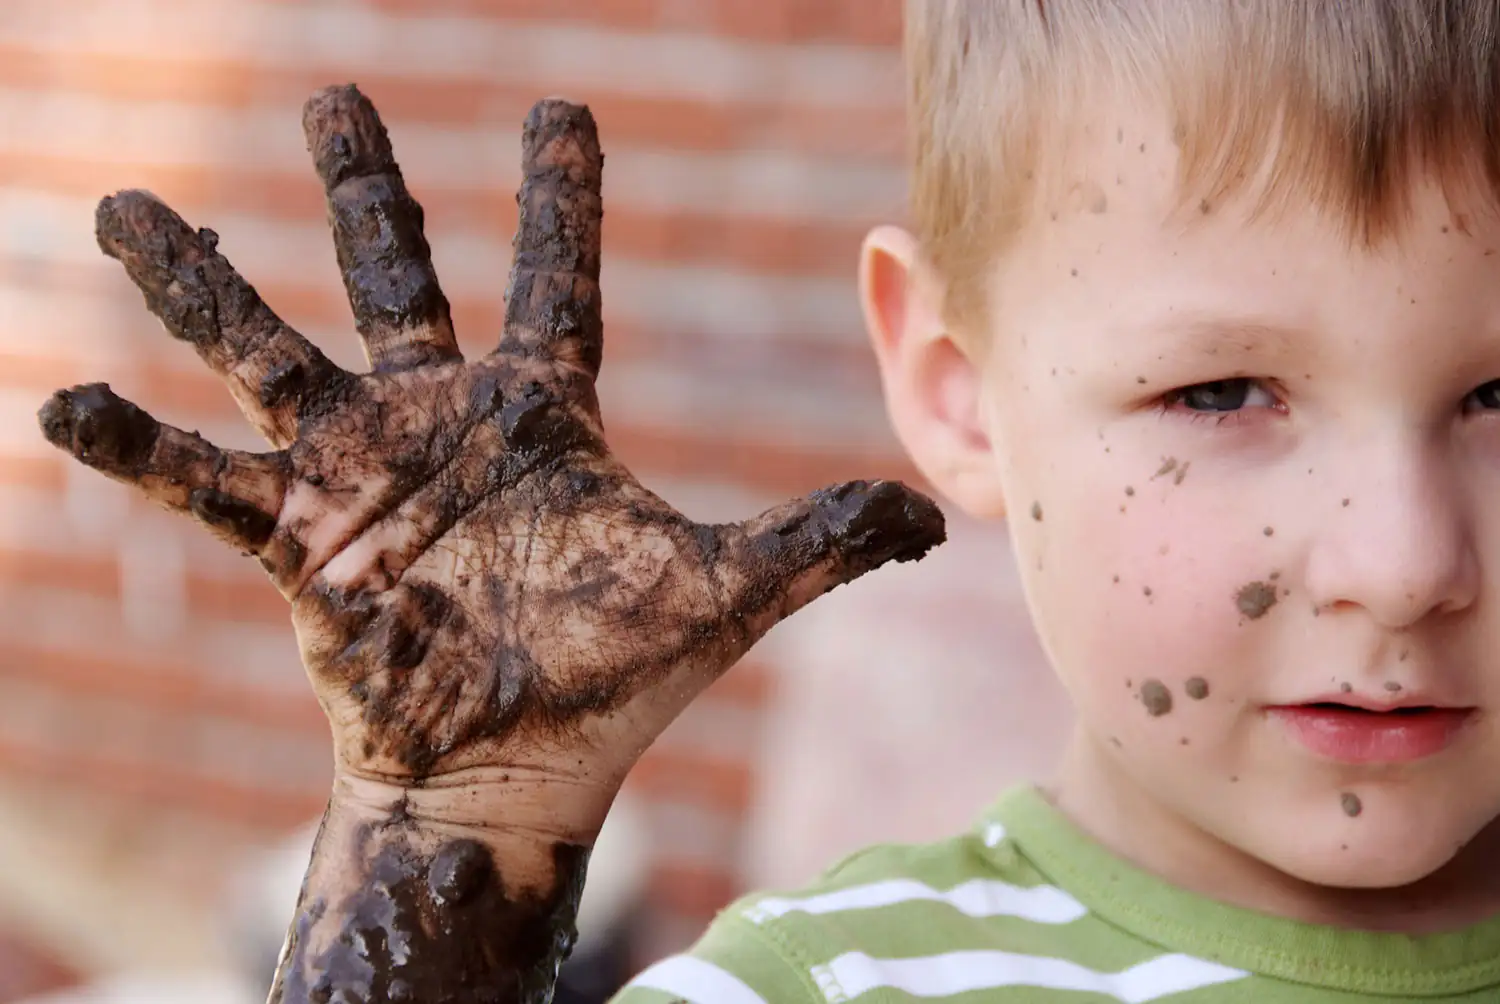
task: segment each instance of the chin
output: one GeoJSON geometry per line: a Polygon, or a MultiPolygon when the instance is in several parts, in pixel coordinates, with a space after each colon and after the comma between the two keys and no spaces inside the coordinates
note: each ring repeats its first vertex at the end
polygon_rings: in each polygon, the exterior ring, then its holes
{"type": "Polygon", "coordinates": [[[1474,834],[1471,829],[1436,824],[1432,817],[1413,812],[1407,821],[1390,820],[1385,826],[1372,819],[1353,820],[1350,824],[1300,833],[1289,843],[1285,831],[1270,837],[1256,856],[1288,875],[1305,882],[1326,887],[1356,889],[1390,889],[1415,884],[1442,870],[1474,834]]]}

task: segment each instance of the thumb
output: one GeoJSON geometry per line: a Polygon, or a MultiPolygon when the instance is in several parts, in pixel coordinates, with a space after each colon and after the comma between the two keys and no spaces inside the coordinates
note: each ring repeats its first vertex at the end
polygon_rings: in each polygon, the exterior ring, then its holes
{"type": "Polygon", "coordinates": [[[779,505],[746,522],[718,527],[717,566],[729,615],[741,619],[753,640],[818,597],[886,563],[917,560],[945,539],[945,518],[936,502],[896,481],[853,481],[817,490],[806,497],[779,505]]]}

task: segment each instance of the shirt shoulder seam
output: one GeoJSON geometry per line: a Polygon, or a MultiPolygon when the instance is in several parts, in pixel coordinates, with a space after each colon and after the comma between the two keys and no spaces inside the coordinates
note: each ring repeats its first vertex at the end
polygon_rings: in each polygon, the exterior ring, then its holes
{"type": "Polygon", "coordinates": [[[794,940],[786,936],[776,925],[774,920],[761,924],[753,923],[742,914],[742,905],[738,904],[726,912],[725,920],[748,934],[762,945],[781,963],[791,970],[795,978],[806,993],[806,1000],[812,1004],[825,1004],[826,998],[812,977],[813,961],[801,951],[794,940]]]}

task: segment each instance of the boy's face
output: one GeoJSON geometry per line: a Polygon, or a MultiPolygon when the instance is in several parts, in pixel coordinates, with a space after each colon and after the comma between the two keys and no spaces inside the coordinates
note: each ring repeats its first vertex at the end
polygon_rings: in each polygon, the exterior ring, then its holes
{"type": "MultiPolygon", "coordinates": [[[[1432,187],[1415,190],[1411,223],[1393,244],[1362,252],[1310,208],[1250,223],[1243,200],[1168,218],[1179,203],[1170,128],[1142,116],[1102,118],[1068,165],[1061,194],[993,273],[993,359],[984,372],[968,373],[909,283],[901,310],[892,307],[893,256],[867,251],[864,293],[894,422],[904,441],[941,492],[979,516],[1007,512],[1035,625],[1078,710],[1079,734],[1056,785],[1063,806],[1116,845],[1170,847],[1179,868],[1223,859],[1226,847],[1316,885],[1386,887],[1411,883],[1437,870],[1500,813],[1500,612],[1493,590],[1500,545],[1500,225],[1481,213],[1450,209],[1432,187]]],[[[1178,877],[1213,890],[1212,878],[1178,877]]]]}

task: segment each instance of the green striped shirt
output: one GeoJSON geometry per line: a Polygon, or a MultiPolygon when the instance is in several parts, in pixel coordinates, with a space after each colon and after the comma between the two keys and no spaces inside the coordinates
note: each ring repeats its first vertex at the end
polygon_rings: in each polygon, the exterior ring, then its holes
{"type": "Polygon", "coordinates": [[[1342,1004],[1365,1000],[1500,1002],[1500,917],[1455,933],[1418,937],[1313,926],[1232,907],[1175,888],[1117,858],[1077,829],[1034,789],[1012,790],[983,815],[974,831],[931,845],[880,845],[853,855],[798,892],[747,896],[724,910],[692,950],[649,967],[614,999],[614,1004],[891,1004],[916,1001],[961,1004],[1172,1002],[1179,1004],[1342,1004]]]}

